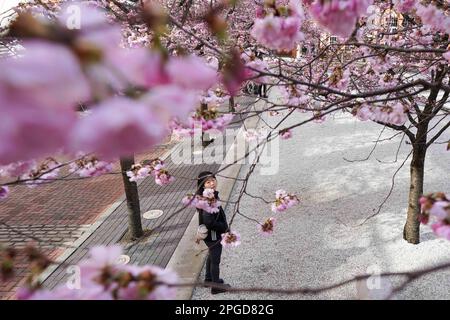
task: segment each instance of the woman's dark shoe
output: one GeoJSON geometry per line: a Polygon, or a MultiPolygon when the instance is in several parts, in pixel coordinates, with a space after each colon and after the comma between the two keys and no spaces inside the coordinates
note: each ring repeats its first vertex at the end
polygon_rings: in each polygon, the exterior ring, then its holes
{"type": "MultiPolygon", "coordinates": [[[[212,282],[212,279],[205,279],[204,281],[205,283],[209,283],[212,282]]],[[[224,280],[223,279],[219,279],[218,282],[219,283],[224,283],[224,280]]]]}
{"type": "MultiPolygon", "coordinates": [[[[211,288],[211,294],[214,294],[223,293],[227,291],[227,289],[223,288],[211,288]]],[[[231,285],[227,284],[224,284],[222,285],[228,288],[231,288],[231,285]]]]}

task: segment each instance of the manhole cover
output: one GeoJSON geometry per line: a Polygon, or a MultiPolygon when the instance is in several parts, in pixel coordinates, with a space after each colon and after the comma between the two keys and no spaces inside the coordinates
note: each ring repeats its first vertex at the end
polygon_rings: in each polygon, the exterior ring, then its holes
{"type": "Polygon", "coordinates": [[[152,210],[148,211],[143,214],[143,218],[146,219],[154,219],[158,218],[163,215],[163,211],[161,210],[152,210]]]}
{"type": "Polygon", "coordinates": [[[127,255],[120,255],[117,259],[117,264],[124,265],[128,264],[130,260],[130,257],[127,255]]]}

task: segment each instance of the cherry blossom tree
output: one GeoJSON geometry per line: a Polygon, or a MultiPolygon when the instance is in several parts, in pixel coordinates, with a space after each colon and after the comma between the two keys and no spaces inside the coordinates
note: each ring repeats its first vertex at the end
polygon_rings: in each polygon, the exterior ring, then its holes
{"type": "MultiPolygon", "coordinates": [[[[112,160],[121,158],[123,179],[134,185],[136,180],[152,175],[158,184],[168,184],[174,179],[160,160],[138,164],[129,156],[155,145],[171,132],[191,136],[198,127],[203,132],[223,129],[231,122],[232,114],[218,112],[213,108],[202,109],[201,105],[216,104],[241,93],[247,81],[265,84],[282,92],[277,102],[267,100],[264,110],[235,110],[234,114],[244,113],[248,116],[260,116],[264,113],[288,112],[266,135],[248,133],[246,137],[258,139],[258,149],[279,136],[283,139],[291,138],[297,128],[309,122],[321,123],[337,112],[347,112],[362,121],[371,121],[401,134],[411,144],[410,161],[410,189],[404,239],[410,243],[419,244],[419,225],[433,219],[432,228],[437,235],[450,240],[450,197],[442,192],[423,195],[424,172],[427,150],[450,128],[449,111],[446,105],[450,91],[449,5],[438,1],[400,0],[391,1],[357,0],[250,1],[143,1],[105,0],[77,3],[36,1],[22,6],[6,36],[20,42],[24,49],[19,58],[0,60],[0,161],[3,176],[11,178],[11,182],[0,185],[0,201],[8,196],[12,186],[23,183],[34,186],[57,179],[59,168],[66,166],[83,177],[93,177],[110,172],[112,160]],[[295,110],[311,116],[306,120],[292,125],[284,125],[295,110]],[[73,156],[74,160],[61,164],[50,157],[59,151],[73,156]],[[294,60],[281,57],[301,47],[308,49],[294,60]],[[257,58],[254,48],[266,52],[266,59],[257,58]],[[80,108],[89,109],[89,115],[79,117],[80,108]],[[392,18],[397,19],[397,25],[390,24],[392,18]],[[216,95],[216,88],[224,95],[216,95]]],[[[114,262],[121,248],[93,248],[90,258],[79,265],[86,270],[85,289],[77,296],[61,288],[49,293],[31,279],[19,296],[23,298],[161,299],[170,297],[177,280],[171,272],[151,266],[117,267],[114,262]]],[[[252,196],[246,191],[248,179],[258,162],[259,154],[250,167],[234,206],[229,230],[222,236],[223,247],[237,247],[242,240],[233,223],[236,214],[251,218],[241,212],[239,203],[243,196],[252,196]]],[[[302,203],[299,196],[279,189],[271,200],[262,199],[276,215],[302,203]]],[[[184,204],[213,213],[217,211],[218,202],[207,188],[202,195],[192,194],[180,199],[184,204]]],[[[400,274],[409,277],[393,293],[423,274],[450,267],[449,263],[425,270],[400,274]]],[[[276,232],[274,216],[262,222],[256,221],[259,232],[266,236],[276,232]]],[[[29,253],[40,272],[53,262],[30,249],[29,253]]],[[[6,250],[3,273],[9,273],[14,250],[6,250]]],[[[301,293],[322,292],[330,288],[292,290],[301,293]]],[[[275,291],[271,289],[254,288],[230,291],[275,291]]],[[[368,276],[361,276],[348,281],[356,281],[368,276]]],[[[140,227],[135,224],[136,236],[140,227]]]]}

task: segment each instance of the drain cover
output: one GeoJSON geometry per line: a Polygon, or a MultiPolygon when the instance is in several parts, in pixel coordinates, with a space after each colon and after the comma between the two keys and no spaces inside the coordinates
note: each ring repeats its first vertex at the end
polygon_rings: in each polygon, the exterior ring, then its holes
{"type": "Polygon", "coordinates": [[[163,215],[163,211],[161,210],[149,210],[143,214],[143,218],[146,219],[154,219],[158,218],[163,215]]]}
{"type": "Polygon", "coordinates": [[[124,265],[128,264],[130,260],[130,257],[127,255],[120,255],[117,259],[117,264],[124,265]]]}

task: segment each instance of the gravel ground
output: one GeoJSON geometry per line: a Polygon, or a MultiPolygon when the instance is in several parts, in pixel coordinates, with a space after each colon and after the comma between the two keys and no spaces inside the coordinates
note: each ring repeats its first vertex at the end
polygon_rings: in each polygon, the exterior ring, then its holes
{"type": "MultiPolygon", "coordinates": [[[[249,180],[248,192],[273,200],[275,190],[282,189],[297,194],[301,200],[301,204],[283,213],[271,213],[270,206],[259,200],[245,196],[241,202],[241,212],[260,221],[272,216],[277,217],[276,232],[270,237],[261,237],[256,228],[256,224],[240,216],[236,217],[233,227],[242,236],[242,244],[236,248],[225,249],[222,255],[221,276],[234,287],[258,287],[275,288],[320,287],[335,283],[366,273],[410,271],[450,261],[450,241],[436,238],[428,226],[421,226],[421,242],[418,246],[409,244],[402,239],[402,231],[405,220],[409,187],[409,160],[396,176],[394,190],[379,214],[361,226],[356,226],[375,211],[389,192],[393,175],[410,151],[410,146],[402,142],[397,162],[393,162],[401,137],[379,143],[369,160],[349,163],[343,159],[364,159],[370,153],[382,127],[368,122],[362,122],[348,115],[338,114],[333,119],[329,118],[322,124],[312,123],[296,129],[293,138],[280,141],[279,172],[275,175],[260,175],[258,168],[249,180]]],[[[342,287],[314,295],[286,295],[262,293],[227,293],[212,296],[207,288],[196,288],[192,299],[346,299],[365,298],[363,283],[352,283],[342,287]]],[[[450,270],[427,275],[418,279],[393,298],[397,299],[450,299],[450,270]]],[[[425,182],[425,192],[449,191],[450,166],[445,144],[437,144],[429,148],[426,161],[425,182]]],[[[391,278],[381,281],[381,290],[371,290],[371,298],[382,297],[383,288],[396,285],[400,279],[391,278]]],[[[306,118],[305,114],[296,111],[286,124],[294,123],[306,118]]],[[[233,193],[235,199],[242,184],[236,183],[233,193]]],[[[385,138],[392,136],[393,132],[386,129],[381,136],[385,138]]],[[[248,165],[242,167],[240,177],[244,176],[248,169],[248,165]]],[[[281,119],[279,115],[268,118],[269,122],[281,119]]],[[[437,141],[449,140],[449,132],[437,141]]],[[[369,284],[378,284],[377,278],[370,278],[369,284]]],[[[231,206],[226,212],[229,220],[232,213],[231,206]]],[[[205,278],[203,269],[199,279],[205,278]]]]}

